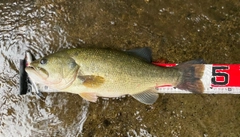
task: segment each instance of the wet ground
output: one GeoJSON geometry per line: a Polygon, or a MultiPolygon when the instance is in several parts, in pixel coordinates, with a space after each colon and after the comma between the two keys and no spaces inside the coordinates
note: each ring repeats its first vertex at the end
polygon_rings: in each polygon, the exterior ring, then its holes
{"type": "Polygon", "coordinates": [[[99,47],[109,47],[123,50],[138,47],[150,47],[153,51],[153,60],[166,59],[170,62],[182,62],[202,57],[208,63],[239,63],[240,43],[240,4],[238,0],[226,1],[203,1],[199,0],[171,1],[164,1],[144,0],[132,1],[114,0],[110,1],[50,0],[21,1],[17,0],[0,0],[0,49],[1,53],[0,64],[0,84],[1,88],[0,97],[0,136],[25,136],[39,136],[60,137],[67,136],[71,137],[80,136],[86,137],[95,136],[140,136],[144,137],[161,136],[201,136],[205,137],[216,136],[240,136],[240,95],[182,95],[172,94],[162,95],[154,105],[147,106],[140,103],[131,97],[126,97],[115,99],[99,99],[97,103],[90,103],[83,100],[77,95],[62,93],[44,93],[45,98],[41,99],[32,93],[24,96],[19,96],[19,59],[23,59],[25,51],[29,50],[38,58],[65,48],[92,46],[99,47]]]}

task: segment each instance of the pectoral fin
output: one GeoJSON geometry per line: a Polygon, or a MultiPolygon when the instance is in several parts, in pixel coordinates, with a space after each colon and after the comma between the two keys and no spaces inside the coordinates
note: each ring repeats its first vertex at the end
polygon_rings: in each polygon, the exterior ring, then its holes
{"type": "Polygon", "coordinates": [[[89,88],[96,88],[102,85],[105,81],[105,80],[104,78],[100,76],[90,75],[85,75],[83,76],[79,76],[77,77],[81,80],[83,85],[89,88]]]}
{"type": "Polygon", "coordinates": [[[84,99],[91,102],[96,102],[98,97],[97,98],[96,94],[92,93],[80,93],[79,95],[84,99]]]}
{"type": "Polygon", "coordinates": [[[149,105],[153,104],[157,100],[159,96],[157,92],[156,93],[156,89],[148,89],[150,90],[146,90],[140,93],[131,95],[133,97],[137,100],[141,102],[142,103],[149,105]]]}

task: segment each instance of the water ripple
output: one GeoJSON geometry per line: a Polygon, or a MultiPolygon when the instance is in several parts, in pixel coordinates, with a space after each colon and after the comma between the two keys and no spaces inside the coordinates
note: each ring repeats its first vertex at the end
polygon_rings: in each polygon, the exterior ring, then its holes
{"type": "MultiPolygon", "coordinates": [[[[53,52],[68,44],[66,39],[67,35],[63,29],[57,23],[59,19],[56,11],[58,8],[57,4],[36,4],[29,0],[30,1],[4,2],[0,2],[0,52],[2,57],[0,59],[1,66],[0,67],[0,85],[1,89],[0,96],[0,136],[32,136],[51,136],[55,134],[70,135],[74,134],[78,135],[81,133],[83,124],[85,122],[89,104],[83,100],[81,111],[77,114],[77,118],[70,126],[60,119],[58,115],[65,112],[56,113],[52,110],[56,107],[52,101],[56,99],[56,94],[46,96],[44,100],[38,99],[35,94],[30,94],[23,96],[18,95],[19,93],[19,59],[23,59],[24,55],[27,50],[31,51],[35,56],[37,58],[53,52]],[[76,129],[73,133],[71,129],[76,129]],[[58,132],[55,132],[57,128],[58,132]]],[[[68,100],[62,98],[58,103],[57,108],[61,109],[65,107],[64,111],[68,111],[67,104],[68,106],[68,100]]]]}

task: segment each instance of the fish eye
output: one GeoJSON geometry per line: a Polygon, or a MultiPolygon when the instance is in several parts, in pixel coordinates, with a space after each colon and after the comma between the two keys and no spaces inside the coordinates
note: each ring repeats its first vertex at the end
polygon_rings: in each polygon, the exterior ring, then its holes
{"type": "Polygon", "coordinates": [[[68,63],[70,69],[71,67],[71,69],[75,68],[76,64],[77,65],[75,61],[68,63]]]}
{"type": "Polygon", "coordinates": [[[45,65],[43,64],[47,64],[47,59],[43,58],[45,59],[41,59],[40,62],[40,64],[45,65]]]}

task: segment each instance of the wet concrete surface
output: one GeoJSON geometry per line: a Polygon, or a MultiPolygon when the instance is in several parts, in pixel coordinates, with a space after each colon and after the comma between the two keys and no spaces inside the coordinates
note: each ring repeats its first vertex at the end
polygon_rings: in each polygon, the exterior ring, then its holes
{"type": "Polygon", "coordinates": [[[1,53],[0,80],[1,89],[0,96],[0,136],[7,136],[97,136],[145,136],[149,137],[156,136],[240,136],[240,104],[240,95],[198,95],[162,94],[155,104],[148,106],[140,103],[131,97],[125,97],[114,99],[99,99],[97,103],[90,103],[81,99],[78,95],[63,93],[44,93],[45,98],[42,99],[32,93],[23,96],[19,96],[19,59],[23,59],[25,51],[30,51],[38,58],[65,48],[93,46],[98,47],[107,47],[124,50],[139,47],[150,47],[153,52],[153,60],[165,59],[171,62],[182,62],[193,59],[202,58],[208,63],[239,63],[240,43],[240,5],[238,0],[228,1],[159,1],[149,0],[127,1],[94,1],[58,0],[52,1],[48,0],[22,1],[11,0],[7,1],[0,0],[0,49],[1,53]]]}

